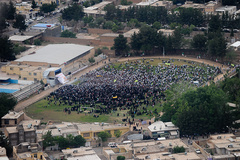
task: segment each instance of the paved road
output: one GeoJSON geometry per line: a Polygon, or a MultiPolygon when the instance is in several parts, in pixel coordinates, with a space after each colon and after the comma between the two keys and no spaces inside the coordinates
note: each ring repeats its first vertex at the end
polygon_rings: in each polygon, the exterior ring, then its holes
{"type": "MultiPolygon", "coordinates": [[[[19,111],[24,110],[25,107],[29,106],[34,103],[42,99],[48,95],[62,85],[58,85],[60,86],[56,86],[45,91],[43,91],[39,94],[35,95],[28,99],[20,102],[16,105],[14,109],[15,111],[19,111]]],[[[72,79],[79,78],[80,76],[98,68],[100,68],[112,62],[121,61],[119,62],[130,60],[142,59],[143,57],[130,57],[129,58],[113,59],[111,59],[111,61],[106,60],[102,62],[99,62],[97,66],[96,64],[85,69],[74,75],[73,75],[72,79]],[[105,61],[106,63],[106,64],[104,63],[105,61]]],[[[201,63],[203,63],[216,66],[221,67],[225,69],[229,67],[209,60],[192,58],[188,57],[176,56],[152,56],[150,57],[144,57],[145,58],[169,58],[178,59],[182,59],[190,61],[195,61],[201,63]]],[[[219,74],[214,80],[215,82],[219,79],[223,77],[223,74],[219,74]]]]}
{"type": "Polygon", "coordinates": [[[101,160],[106,160],[108,159],[104,156],[102,151],[103,147],[96,147],[98,148],[93,148],[93,149],[101,160]]]}

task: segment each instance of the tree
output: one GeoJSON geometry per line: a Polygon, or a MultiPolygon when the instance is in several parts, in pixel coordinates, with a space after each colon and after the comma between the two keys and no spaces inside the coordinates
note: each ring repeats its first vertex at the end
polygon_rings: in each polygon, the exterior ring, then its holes
{"type": "Polygon", "coordinates": [[[16,20],[13,25],[14,28],[18,28],[19,30],[19,32],[25,31],[27,27],[25,24],[25,18],[21,15],[17,15],[16,18],[16,20]]]}
{"type": "Polygon", "coordinates": [[[181,49],[182,45],[182,40],[183,38],[181,33],[181,29],[180,28],[176,28],[172,37],[172,45],[174,49],[181,49]]]}
{"type": "Polygon", "coordinates": [[[43,137],[43,148],[44,148],[55,145],[54,138],[52,135],[51,131],[49,131],[44,135],[43,135],[42,139],[43,137]]]}
{"type": "Polygon", "coordinates": [[[46,4],[47,3],[43,4],[40,8],[40,11],[45,13],[49,13],[55,10],[57,6],[57,4],[56,3],[46,4]]]}
{"type": "Polygon", "coordinates": [[[7,14],[8,12],[7,17],[8,20],[13,20],[15,17],[16,11],[16,7],[15,9],[14,5],[12,1],[10,1],[8,9],[8,10],[7,14]]]}
{"type": "Polygon", "coordinates": [[[32,6],[30,6],[34,9],[38,7],[37,6],[35,0],[32,0],[32,6]]]}
{"type": "Polygon", "coordinates": [[[11,94],[5,93],[0,93],[0,118],[1,118],[6,114],[7,114],[9,110],[12,110],[17,103],[17,101],[11,94]]]}
{"type": "Polygon", "coordinates": [[[107,141],[108,138],[111,138],[111,134],[107,132],[101,131],[103,132],[98,133],[98,135],[97,136],[102,139],[103,142],[107,141]]]}
{"type": "Polygon", "coordinates": [[[91,57],[87,60],[91,63],[94,63],[95,61],[94,57],[91,57]]]}
{"type": "Polygon", "coordinates": [[[228,47],[225,58],[229,61],[231,62],[237,58],[237,54],[231,46],[229,49],[228,47]]]}
{"type": "Polygon", "coordinates": [[[75,34],[72,32],[68,30],[66,30],[62,32],[60,37],[65,37],[72,38],[76,38],[76,34],[75,34]]]}
{"type": "Polygon", "coordinates": [[[203,87],[196,90],[190,91],[186,93],[179,99],[174,103],[174,105],[176,112],[172,118],[173,122],[180,128],[180,133],[183,135],[189,134],[188,135],[211,133],[220,132],[224,132],[228,131],[228,126],[230,127],[233,121],[231,115],[230,108],[226,104],[228,100],[226,95],[219,87],[218,89],[213,83],[212,85],[203,87]]]}
{"type": "MultiPolygon", "coordinates": [[[[7,29],[7,25],[6,20],[4,17],[0,16],[0,34],[6,27],[7,29]]],[[[1,8],[0,7],[0,9],[1,9],[1,8]]]]}
{"type": "Polygon", "coordinates": [[[157,21],[153,23],[152,27],[158,30],[161,28],[161,23],[157,21]]]}
{"type": "Polygon", "coordinates": [[[122,35],[120,34],[119,36],[114,39],[114,48],[116,52],[116,56],[123,55],[129,50],[129,46],[127,44],[127,38],[126,38],[122,35]]]}
{"type": "Polygon", "coordinates": [[[221,19],[220,21],[220,16],[218,15],[212,15],[210,20],[209,23],[209,32],[216,32],[220,30],[221,30],[222,26],[221,19]]]}
{"type": "Polygon", "coordinates": [[[175,146],[173,149],[173,153],[181,153],[185,152],[185,148],[183,146],[179,147],[180,146],[175,146]]]}
{"type": "Polygon", "coordinates": [[[84,16],[83,8],[82,6],[75,3],[73,5],[67,8],[62,11],[62,18],[65,20],[71,21],[72,20],[76,21],[81,20],[84,16]]]}
{"type": "Polygon", "coordinates": [[[5,148],[7,153],[8,158],[9,157],[12,157],[12,152],[13,150],[8,138],[8,136],[7,138],[1,130],[0,133],[0,146],[5,148]]]}
{"type": "Polygon", "coordinates": [[[238,103],[238,100],[240,103],[239,99],[240,101],[240,79],[236,77],[232,78],[228,78],[226,79],[222,82],[221,82],[220,86],[225,93],[226,93],[229,98],[230,102],[237,103],[238,103]]]}
{"type": "Polygon", "coordinates": [[[40,39],[35,39],[34,41],[34,45],[40,46],[42,43],[40,39]]]}
{"type": "Polygon", "coordinates": [[[10,42],[9,37],[5,36],[1,36],[0,39],[0,57],[1,61],[15,60],[15,56],[13,50],[13,45],[11,41],[10,42]]]}
{"type": "Polygon", "coordinates": [[[117,156],[117,160],[125,160],[125,156],[117,156]]]}
{"type": "Polygon", "coordinates": [[[192,41],[191,44],[192,47],[200,51],[205,51],[206,49],[207,38],[203,35],[202,34],[198,34],[194,36],[192,41]]]}
{"type": "Polygon", "coordinates": [[[120,137],[122,132],[119,130],[118,130],[114,132],[114,134],[118,139],[120,137]]]}
{"type": "Polygon", "coordinates": [[[74,147],[76,147],[85,146],[86,140],[80,135],[74,137],[74,142],[73,143],[74,147]]]}

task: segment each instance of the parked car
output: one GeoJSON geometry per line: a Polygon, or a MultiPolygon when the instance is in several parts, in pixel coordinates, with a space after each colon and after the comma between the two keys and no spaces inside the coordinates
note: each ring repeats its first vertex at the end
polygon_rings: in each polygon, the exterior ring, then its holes
{"type": "Polygon", "coordinates": [[[201,153],[200,149],[196,149],[195,151],[197,154],[201,154],[201,153]]]}

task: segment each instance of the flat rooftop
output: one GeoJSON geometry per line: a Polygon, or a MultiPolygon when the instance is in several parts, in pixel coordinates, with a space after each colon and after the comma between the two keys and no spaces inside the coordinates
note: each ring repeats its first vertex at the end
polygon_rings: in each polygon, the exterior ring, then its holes
{"type": "Polygon", "coordinates": [[[25,113],[23,111],[19,112],[11,111],[10,112],[2,117],[2,119],[17,119],[25,113]]]}
{"type": "Polygon", "coordinates": [[[51,44],[37,50],[34,54],[28,55],[27,55],[16,60],[14,61],[19,62],[36,62],[52,64],[56,64],[61,65],[83,54],[88,51],[89,51],[94,48],[93,47],[81,45],[71,44],[51,44]]]}
{"type": "Polygon", "coordinates": [[[22,42],[27,40],[33,37],[34,36],[26,36],[22,35],[24,36],[20,35],[16,35],[9,37],[9,40],[14,41],[22,42]]]}

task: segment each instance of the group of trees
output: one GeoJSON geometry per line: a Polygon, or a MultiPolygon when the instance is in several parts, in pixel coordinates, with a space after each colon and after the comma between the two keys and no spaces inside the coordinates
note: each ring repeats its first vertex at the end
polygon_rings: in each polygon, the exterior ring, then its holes
{"type": "Polygon", "coordinates": [[[75,3],[73,5],[69,7],[64,9],[62,12],[62,19],[69,21],[73,20],[77,21],[82,19],[84,16],[83,8],[82,6],[75,3]]]}
{"type": "Polygon", "coordinates": [[[225,132],[232,126],[234,121],[240,118],[239,115],[240,111],[238,107],[234,109],[230,108],[227,104],[227,102],[233,102],[239,105],[239,98],[240,94],[239,90],[240,86],[240,81],[237,77],[232,79],[227,79],[219,85],[211,84],[212,85],[196,89],[176,86],[166,92],[167,101],[163,106],[163,111],[165,112],[161,118],[162,121],[171,121],[179,127],[181,135],[197,135],[213,133],[218,132],[220,133],[225,132]],[[177,88],[177,91],[173,88],[177,88]]]}
{"type": "Polygon", "coordinates": [[[26,30],[27,26],[25,24],[25,19],[22,15],[18,14],[16,14],[16,9],[13,4],[11,0],[9,4],[5,3],[1,3],[0,6],[0,32],[1,32],[8,27],[10,23],[12,23],[13,20],[15,20],[12,27],[20,29],[19,30],[19,32],[26,30]]]}
{"type": "Polygon", "coordinates": [[[182,45],[182,39],[183,37],[180,29],[176,29],[173,35],[168,37],[164,36],[162,32],[157,32],[157,30],[147,25],[146,25],[141,28],[139,33],[134,33],[131,38],[130,47],[127,44],[127,40],[123,35],[119,35],[114,41],[114,49],[116,50],[116,54],[119,55],[123,55],[123,56],[128,52],[130,48],[134,51],[136,55],[140,55],[142,53],[139,51],[144,51],[145,55],[149,55],[156,49],[161,50],[162,52],[163,49],[167,51],[170,50],[176,49],[180,49],[182,45]]]}
{"type": "Polygon", "coordinates": [[[51,133],[51,131],[48,131],[43,137],[43,147],[45,148],[49,146],[55,146],[53,145],[58,144],[61,149],[65,149],[70,147],[73,148],[77,148],[81,146],[85,146],[86,140],[80,135],[74,137],[73,135],[67,135],[65,139],[63,136],[53,137],[51,133]]]}
{"type": "Polygon", "coordinates": [[[57,4],[52,2],[51,4],[42,4],[41,8],[40,6],[40,11],[45,13],[49,13],[55,10],[57,6],[57,4]]]}

